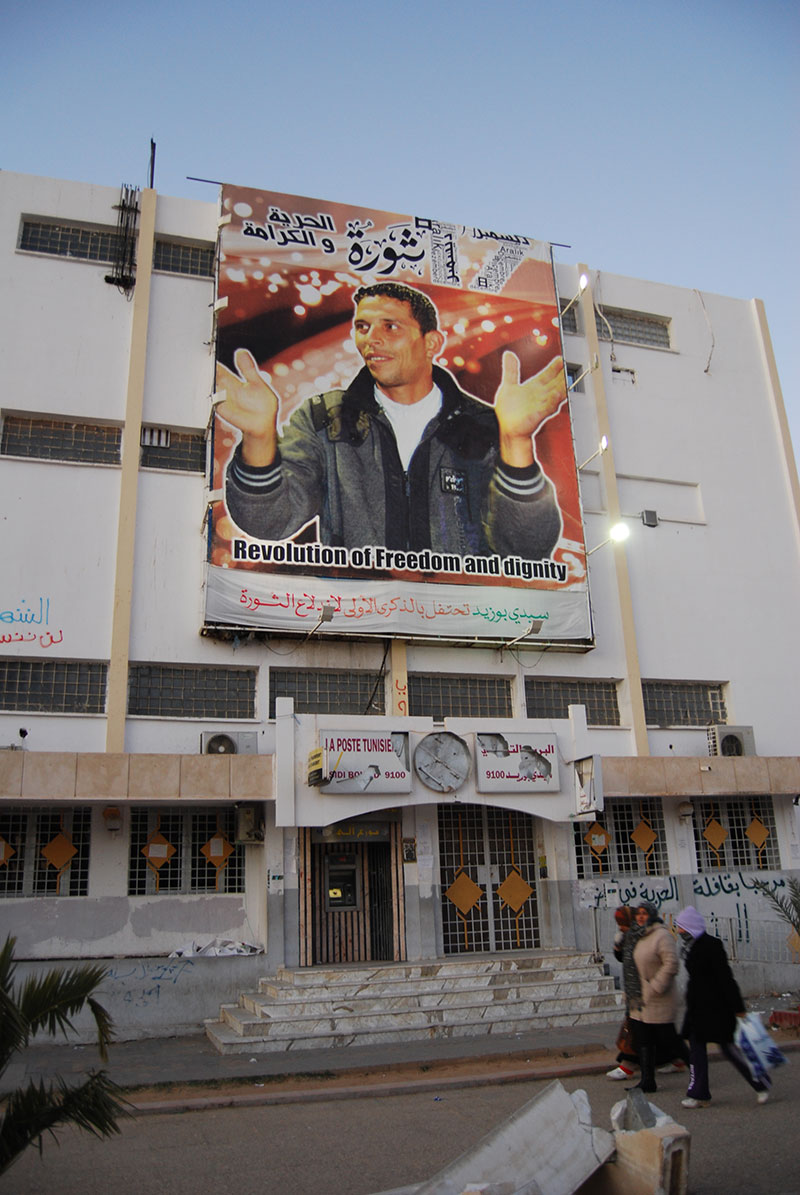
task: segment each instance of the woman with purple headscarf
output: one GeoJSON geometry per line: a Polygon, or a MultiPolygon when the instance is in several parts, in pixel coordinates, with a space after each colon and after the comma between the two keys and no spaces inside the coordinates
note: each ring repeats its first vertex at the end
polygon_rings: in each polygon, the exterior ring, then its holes
{"type": "Polygon", "coordinates": [[[764,1085],[752,1079],[749,1068],[733,1040],[737,1016],[745,1016],[745,1005],[729,964],[722,941],[707,933],[704,918],[693,906],[688,906],[677,915],[676,924],[684,944],[684,959],[688,977],[686,996],[686,1011],[681,1034],[690,1041],[690,1083],[682,1105],[687,1108],[706,1107],[711,1099],[708,1070],[707,1043],[713,1041],[758,1094],[758,1103],[766,1103],[768,1092],[764,1085]]]}

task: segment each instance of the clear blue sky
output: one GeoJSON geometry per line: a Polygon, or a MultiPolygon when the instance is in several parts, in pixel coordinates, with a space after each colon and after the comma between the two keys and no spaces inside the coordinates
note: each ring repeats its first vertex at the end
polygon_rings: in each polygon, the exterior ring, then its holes
{"type": "Polygon", "coordinates": [[[407,0],[403,3],[336,4],[313,0],[210,3],[142,0],[125,11],[95,0],[12,0],[4,6],[0,82],[4,130],[0,160],[2,169],[108,184],[146,184],[150,137],[157,142],[156,187],[162,193],[211,200],[215,189],[186,180],[194,176],[488,226],[567,244],[558,260],[738,297],[765,300],[795,444],[800,449],[800,366],[798,362],[798,119],[800,6],[793,0],[682,0],[542,3],[537,0],[407,0]]]}

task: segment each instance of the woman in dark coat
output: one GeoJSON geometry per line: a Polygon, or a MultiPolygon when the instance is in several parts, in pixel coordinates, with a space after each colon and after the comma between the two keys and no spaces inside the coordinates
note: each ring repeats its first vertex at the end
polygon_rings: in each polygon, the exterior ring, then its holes
{"type": "Polygon", "coordinates": [[[769,1093],[762,1083],[753,1080],[746,1062],[733,1041],[737,1016],[745,1015],[745,1004],[730,968],[723,944],[719,939],[707,933],[704,918],[692,905],[678,913],[676,924],[685,945],[684,959],[688,977],[686,996],[686,1011],[681,1034],[690,1041],[690,1083],[682,1105],[688,1108],[706,1107],[711,1098],[708,1072],[707,1043],[713,1041],[758,1094],[758,1103],[765,1103],[769,1093]]]}

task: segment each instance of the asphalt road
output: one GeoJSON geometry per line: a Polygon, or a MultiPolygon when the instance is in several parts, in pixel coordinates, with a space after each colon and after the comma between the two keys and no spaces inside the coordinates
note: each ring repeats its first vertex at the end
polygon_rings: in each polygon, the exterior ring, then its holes
{"type": "MultiPolygon", "coordinates": [[[[368,1195],[426,1179],[532,1097],[545,1080],[437,1092],[435,1084],[421,1093],[294,1104],[281,1104],[142,1116],[125,1123],[121,1137],[102,1142],[70,1130],[59,1134],[60,1147],[46,1141],[43,1158],[30,1149],[0,1182],[0,1190],[20,1195],[37,1195],[52,1190],[67,1195],[194,1195],[203,1190],[235,1195],[368,1195]]],[[[686,1080],[681,1075],[659,1076],[660,1090],[652,1101],[692,1131],[688,1189],[696,1195],[800,1195],[800,1153],[798,1146],[800,1096],[800,1060],[796,1057],[776,1074],[771,1102],[757,1107],[754,1093],[722,1059],[711,1066],[713,1105],[709,1108],[690,1112],[679,1107],[686,1080]]],[[[586,1089],[596,1125],[609,1129],[609,1111],[625,1087],[597,1075],[563,1079],[566,1090],[586,1089]]]]}

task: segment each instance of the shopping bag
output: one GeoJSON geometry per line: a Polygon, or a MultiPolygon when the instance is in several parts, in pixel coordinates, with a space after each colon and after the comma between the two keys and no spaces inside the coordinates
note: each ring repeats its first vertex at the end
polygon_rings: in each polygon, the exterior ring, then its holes
{"type": "Polygon", "coordinates": [[[759,1015],[751,1012],[744,1017],[737,1017],[734,1041],[747,1063],[753,1079],[769,1087],[771,1083],[770,1071],[786,1063],[787,1059],[770,1037],[759,1015]]]}

